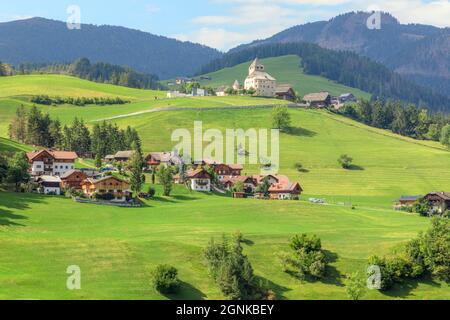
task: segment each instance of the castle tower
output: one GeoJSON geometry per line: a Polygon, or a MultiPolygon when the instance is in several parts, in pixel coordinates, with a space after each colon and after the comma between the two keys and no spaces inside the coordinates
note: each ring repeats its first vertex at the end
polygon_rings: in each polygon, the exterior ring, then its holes
{"type": "Polygon", "coordinates": [[[256,58],[252,63],[249,68],[249,75],[256,71],[264,71],[264,65],[261,64],[258,58],[256,58]]]}

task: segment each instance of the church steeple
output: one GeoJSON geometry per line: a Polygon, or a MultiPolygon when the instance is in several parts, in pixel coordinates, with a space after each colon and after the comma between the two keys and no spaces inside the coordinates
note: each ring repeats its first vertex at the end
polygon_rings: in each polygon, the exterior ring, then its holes
{"type": "Polygon", "coordinates": [[[258,58],[255,58],[255,59],[252,63],[249,68],[249,75],[256,71],[264,71],[264,65],[261,64],[258,58]]]}

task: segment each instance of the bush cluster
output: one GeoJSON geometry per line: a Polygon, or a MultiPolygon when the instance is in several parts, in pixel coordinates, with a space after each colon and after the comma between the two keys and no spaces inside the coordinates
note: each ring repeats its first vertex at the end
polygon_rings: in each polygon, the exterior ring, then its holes
{"type": "Polygon", "coordinates": [[[292,253],[284,253],[280,255],[280,259],[284,272],[295,274],[299,279],[304,279],[308,276],[314,279],[321,279],[325,276],[327,264],[326,256],[322,249],[321,240],[315,235],[302,234],[294,236],[291,241],[290,246],[292,250],[292,253]]]}
{"type": "Polygon", "coordinates": [[[45,105],[59,105],[66,104],[78,106],[93,105],[118,105],[130,103],[130,100],[124,100],[118,97],[114,98],[106,97],[96,97],[92,98],[86,97],[79,97],[75,98],[71,97],[56,97],[52,98],[47,95],[39,95],[31,97],[31,102],[38,104],[45,105]]]}
{"type": "Polygon", "coordinates": [[[434,217],[432,221],[432,226],[427,232],[419,234],[418,238],[414,239],[407,244],[402,252],[396,255],[388,257],[383,257],[373,256],[369,258],[369,265],[375,265],[380,267],[381,275],[381,286],[380,290],[387,290],[397,283],[401,283],[406,279],[418,279],[426,275],[427,273],[438,279],[446,282],[450,282],[450,220],[445,217],[434,217]]]}

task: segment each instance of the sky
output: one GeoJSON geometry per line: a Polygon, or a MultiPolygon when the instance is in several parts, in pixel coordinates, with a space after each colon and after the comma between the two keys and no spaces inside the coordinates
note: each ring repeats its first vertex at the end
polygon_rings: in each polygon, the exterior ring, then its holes
{"type": "Polygon", "coordinates": [[[81,23],[117,25],[136,29],[185,41],[197,42],[224,51],[243,43],[247,43],[257,39],[263,39],[292,26],[320,20],[327,20],[339,14],[356,10],[390,12],[403,23],[420,23],[450,28],[450,0],[281,0],[125,0],[0,0],[0,22],[24,19],[38,16],[67,22],[68,17],[67,8],[73,4],[80,8],[81,23]]]}

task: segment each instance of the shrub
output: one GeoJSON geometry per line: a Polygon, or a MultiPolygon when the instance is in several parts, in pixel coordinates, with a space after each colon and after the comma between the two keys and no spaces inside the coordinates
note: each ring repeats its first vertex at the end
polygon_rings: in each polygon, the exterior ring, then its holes
{"type": "Polygon", "coordinates": [[[293,251],[291,255],[285,253],[278,255],[284,272],[294,273],[298,278],[303,279],[307,276],[317,279],[325,277],[327,264],[326,257],[322,249],[321,240],[315,235],[309,236],[305,234],[294,236],[291,241],[290,246],[293,251]]]}
{"type": "Polygon", "coordinates": [[[155,196],[156,192],[154,188],[150,186],[148,190],[148,194],[150,198],[153,198],[155,196]]]}
{"type": "Polygon", "coordinates": [[[152,274],[152,283],[154,288],[159,292],[165,294],[175,293],[178,291],[179,287],[178,273],[177,269],[171,266],[167,265],[158,265],[152,274]]]}
{"type": "Polygon", "coordinates": [[[263,297],[264,293],[260,286],[256,282],[251,264],[247,257],[243,253],[241,242],[242,237],[236,238],[231,245],[224,235],[222,243],[216,243],[212,239],[204,253],[208,266],[209,271],[224,295],[233,300],[249,300],[263,297]]]}
{"type": "Polygon", "coordinates": [[[338,162],[342,167],[342,168],[346,169],[350,169],[353,161],[353,158],[345,154],[343,156],[342,154],[338,160],[338,162]]]}
{"type": "Polygon", "coordinates": [[[359,300],[365,295],[366,291],[366,283],[364,277],[362,277],[358,271],[347,276],[347,278],[345,282],[347,296],[352,300],[359,300]]]}

